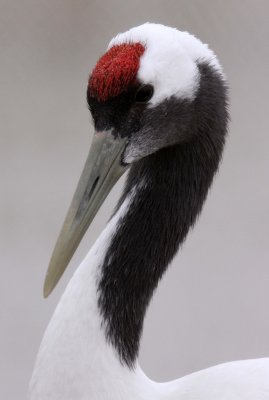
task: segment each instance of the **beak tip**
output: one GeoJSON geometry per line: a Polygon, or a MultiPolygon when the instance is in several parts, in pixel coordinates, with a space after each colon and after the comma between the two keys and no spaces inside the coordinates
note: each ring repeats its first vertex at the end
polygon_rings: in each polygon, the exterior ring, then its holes
{"type": "Polygon", "coordinates": [[[46,298],[50,295],[54,288],[54,286],[52,286],[47,278],[48,277],[46,277],[43,288],[43,297],[46,298]]]}

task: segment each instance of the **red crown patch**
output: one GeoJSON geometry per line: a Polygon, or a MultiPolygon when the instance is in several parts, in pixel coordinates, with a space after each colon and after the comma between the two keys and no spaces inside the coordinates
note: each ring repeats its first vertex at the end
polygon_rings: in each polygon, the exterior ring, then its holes
{"type": "Polygon", "coordinates": [[[105,101],[120,94],[131,84],[135,82],[139,66],[141,55],[145,52],[145,47],[139,42],[137,43],[129,43],[116,45],[111,48],[100,58],[92,72],[92,73],[89,79],[88,90],[91,96],[96,98],[100,101],[105,101]]]}

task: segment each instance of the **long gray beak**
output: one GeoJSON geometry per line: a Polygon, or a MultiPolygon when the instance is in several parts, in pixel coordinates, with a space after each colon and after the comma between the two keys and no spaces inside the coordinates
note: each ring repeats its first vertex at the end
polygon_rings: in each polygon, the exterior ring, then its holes
{"type": "Polygon", "coordinates": [[[46,275],[43,292],[45,298],[51,293],[61,277],[84,235],[86,231],[106,197],[116,182],[127,168],[122,163],[121,157],[127,142],[127,138],[116,138],[112,136],[111,131],[95,132],[89,154],[68,212],[61,231],[55,246],[46,275]]]}

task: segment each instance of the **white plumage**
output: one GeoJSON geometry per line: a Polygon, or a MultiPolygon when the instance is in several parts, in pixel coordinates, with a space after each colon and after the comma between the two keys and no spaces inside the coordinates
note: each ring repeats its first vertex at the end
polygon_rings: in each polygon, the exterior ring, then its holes
{"type": "Polygon", "coordinates": [[[269,358],[238,361],[223,364],[194,373],[177,380],[165,383],[156,383],[149,379],[138,366],[132,372],[120,363],[113,347],[107,343],[101,326],[102,322],[97,307],[96,284],[105,252],[118,222],[132,205],[132,198],[129,198],[108,224],[70,281],[57,307],[43,339],[37,359],[30,386],[30,400],[101,400],[105,399],[134,400],[241,400],[269,400],[269,358]]]}

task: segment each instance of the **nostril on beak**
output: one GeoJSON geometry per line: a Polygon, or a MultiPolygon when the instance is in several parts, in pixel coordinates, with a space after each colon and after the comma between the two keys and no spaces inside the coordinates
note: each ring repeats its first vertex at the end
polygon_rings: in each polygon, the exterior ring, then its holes
{"type": "Polygon", "coordinates": [[[87,200],[91,200],[90,199],[93,193],[98,182],[100,177],[98,175],[94,181],[92,186],[89,192],[87,190],[86,193],[87,200]]]}
{"type": "Polygon", "coordinates": [[[87,187],[84,194],[83,199],[77,211],[76,216],[76,220],[79,219],[80,219],[80,217],[89,203],[90,200],[98,183],[100,177],[98,176],[97,176],[94,181],[91,187],[87,187]]]}

